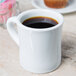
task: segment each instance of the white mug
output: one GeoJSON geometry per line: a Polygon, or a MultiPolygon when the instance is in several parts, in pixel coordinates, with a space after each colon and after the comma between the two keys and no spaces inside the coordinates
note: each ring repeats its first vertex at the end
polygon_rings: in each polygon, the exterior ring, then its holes
{"type": "Polygon", "coordinates": [[[15,17],[13,17],[9,19],[8,18],[7,25],[7,29],[9,33],[13,39],[18,45],[20,49],[20,53],[19,51],[20,57],[20,63],[24,69],[25,69],[31,72],[36,73],[45,73],[50,72],[54,70],[60,65],[61,61],[61,36],[63,21],[63,16],[60,14],[56,12],[50,10],[42,9],[34,9],[26,11],[15,17]],[[31,28],[23,25],[22,22],[27,19],[31,17],[36,17],[34,16],[39,16],[50,17],[57,20],[58,22],[59,23],[55,26],[47,28],[39,29],[31,28]],[[18,34],[14,27],[14,24],[12,23],[16,23],[17,25],[18,34]]]}

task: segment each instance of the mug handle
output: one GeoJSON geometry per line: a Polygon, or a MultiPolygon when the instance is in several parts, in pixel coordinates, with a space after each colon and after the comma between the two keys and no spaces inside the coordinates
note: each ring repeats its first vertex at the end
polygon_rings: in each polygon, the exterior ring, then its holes
{"type": "Polygon", "coordinates": [[[16,23],[17,25],[17,17],[15,16],[10,18],[9,18],[6,25],[7,25],[7,29],[9,33],[12,38],[16,43],[18,45],[19,45],[19,41],[18,34],[15,28],[13,23],[16,23]]]}

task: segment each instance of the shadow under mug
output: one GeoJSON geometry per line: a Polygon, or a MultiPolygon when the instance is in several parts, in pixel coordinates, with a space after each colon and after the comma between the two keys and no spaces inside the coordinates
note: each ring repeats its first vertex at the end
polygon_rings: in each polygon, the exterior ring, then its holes
{"type": "Polygon", "coordinates": [[[29,10],[22,13],[17,16],[13,17],[12,16],[9,20],[8,18],[7,25],[7,29],[10,35],[13,39],[18,45],[20,49],[19,56],[20,54],[20,63],[23,68],[31,72],[36,73],[45,73],[50,72],[54,70],[60,65],[61,61],[61,36],[62,30],[63,20],[63,16],[60,14],[51,10],[41,9],[31,9],[33,10],[29,10]],[[50,17],[55,19],[59,22],[58,23],[56,26],[42,29],[32,28],[25,26],[22,24],[23,21],[31,17],[35,17],[36,16],[41,16],[50,17]],[[17,24],[17,28],[18,32],[17,33],[14,27],[14,24],[12,23],[16,23],[17,24]]]}

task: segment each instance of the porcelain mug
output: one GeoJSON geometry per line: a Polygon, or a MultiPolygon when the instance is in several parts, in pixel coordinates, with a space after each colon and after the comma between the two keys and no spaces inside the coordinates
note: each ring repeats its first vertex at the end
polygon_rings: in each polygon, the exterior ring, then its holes
{"type": "Polygon", "coordinates": [[[63,20],[63,16],[60,14],[51,10],[43,9],[31,9],[33,10],[29,10],[22,13],[17,16],[9,18],[7,22],[7,29],[10,35],[13,39],[18,45],[20,49],[19,55],[20,53],[20,63],[24,69],[25,69],[31,72],[36,73],[45,73],[50,72],[54,70],[60,65],[61,61],[61,36],[62,30],[63,20]],[[22,22],[27,19],[32,17],[36,17],[34,16],[39,16],[50,17],[55,19],[59,22],[58,23],[56,26],[47,28],[39,29],[31,28],[23,25],[22,22]],[[17,32],[16,30],[13,23],[16,23],[17,27],[17,32]]]}

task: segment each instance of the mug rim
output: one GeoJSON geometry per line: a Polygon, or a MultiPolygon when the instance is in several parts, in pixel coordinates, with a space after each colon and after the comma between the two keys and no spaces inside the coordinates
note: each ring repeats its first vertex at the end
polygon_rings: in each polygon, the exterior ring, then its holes
{"type": "MultiPolygon", "coordinates": [[[[63,22],[64,22],[64,18],[63,18],[62,14],[59,13],[55,11],[46,9],[30,9],[32,10],[28,10],[21,13],[21,14],[17,16],[18,22],[19,27],[23,27],[23,29],[25,29],[35,31],[47,31],[56,29],[61,26],[62,26],[63,22]],[[46,11],[51,12],[55,14],[59,14],[58,15],[61,19],[60,18],[60,23],[57,19],[58,23],[58,24],[52,27],[44,28],[39,28],[41,29],[37,28],[33,28],[25,26],[20,22],[20,20],[22,17],[22,16],[32,12],[32,11],[35,12],[36,11],[40,11],[38,12],[42,11],[46,11]]],[[[47,17],[49,17],[48,15],[47,17]]]]}

